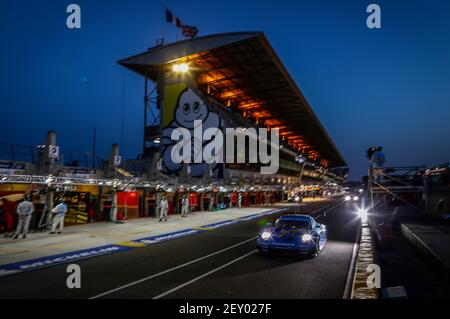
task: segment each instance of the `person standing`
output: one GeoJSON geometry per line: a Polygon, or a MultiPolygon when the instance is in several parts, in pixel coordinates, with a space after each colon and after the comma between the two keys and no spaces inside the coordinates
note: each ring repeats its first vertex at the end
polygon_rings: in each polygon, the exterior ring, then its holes
{"type": "Polygon", "coordinates": [[[58,200],[58,205],[50,211],[53,215],[53,219],[52,228],[50,234],[55,234],[56,229],[59,225],[59,229],[58,234],[61,234],[63,230],[64,224],[64,218],[66,213],[68,209],[66,204],[65,204],[63,199],[62,198],[58,200]]]}
{"type": "Polygon", "coordinates": [[[212,192],[210,192],[209,195],[210,198],[209,203],[209,211],[213,211],[215,202],[215,194],[212,192]]]}
{"type": "Polygon", "coordinates": [[[236,192],[232,192],[230,195],[230,208],[233,208],[237,206],[237,194],[236,192]]]}
{"type": "Polygon", "coordinates": [[[115,223],[118,223],[117,214],[118,216],[117,201],[117,194],[116,192],[112,192],[111,197],[111,203],[110,216],[110,220],[115,223]]]}
{"type": "Polygon", "coordinates": [[[160,217],[159,221],[162,221],[164,218],[164,221],[167,221],[168,207],[168,201],[166,197],[167,196],[163,196],[160,203],[160,217]]]}
{"type": "Polygon", "coordinates": [[[238,208],[242,208],[242,193],[239,193],[238,198],[238,208]]]}
{"type": "Polygon", "coordinates": [[[189,203],[188,199],[186,195],[184,195],[182,199],[181,206],[181,217],[187,217],[189,212],[189,203]]]}
{"type": "Polygon", "coordinates": [[[15,234],[12,239],[17,239],[21,233],[22,235],[23,233],[23,239],[25,239],[28,233],[29,226],[33,212],[34,212],[34,206],[31,200],[31,196],[26,196],[22,202],[17,206],[16,212],[18,216],[18,223],[15,234]]]}
{"type": "Polygon", "coordinates": [[[9,238],[14,230],[14,203],[10,201],[6,198],[3,198],[2,209],[3,207],[3,217],[5,226],[5,231],[4,236],[5,238],[9,238]]]}

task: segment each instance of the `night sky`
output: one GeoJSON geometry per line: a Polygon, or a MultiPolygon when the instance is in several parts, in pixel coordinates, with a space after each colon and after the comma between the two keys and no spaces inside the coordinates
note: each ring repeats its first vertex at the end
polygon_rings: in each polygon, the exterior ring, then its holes
{"type": "Polygon", "coordinates": [[[164,22],[164,4],[185,23],[197,26],[201,35],[237,31],[263,31],[280,57],[340,150],[350,167],[352,179],[360,179],[366,170],[365,149],[373,145],[384,145],[388,165],[436,165],[450,160],[450,1],[317,1],[217,0],[199,1],[106,0],[38,1],[0,0],[0,142],[31,145],[41,144],[48,129],[55,129],[58,134],[58,143],[67,160],[70,154],[79,159],[92,148],[92,128],[97,127],[97,153],[106,158],[112,143],[123,143],[122,150],[125,158],[135,158],[142,150],[143,78],[117,65],[118,60],[146,50],[164,33],[167,41],[182,40],[179,29],[164,22]],[[382,12],[382,27],[380,31],[366,28],[366,6],[371,3],[380,4],[382,12]],[[66,29],[66,6],[71,3],[80,4],[82,12],[82,28],[77,30],[66,29]],[[124,117],[122,135],[122,113],[124,117]]]}

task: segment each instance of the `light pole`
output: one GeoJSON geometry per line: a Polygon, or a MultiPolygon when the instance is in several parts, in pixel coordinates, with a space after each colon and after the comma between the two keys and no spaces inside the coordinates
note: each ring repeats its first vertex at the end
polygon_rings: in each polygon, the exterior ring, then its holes
{"type": "Polygon", "coordinates": [[[303,156],[300,155],[298,159],[298,162],[301,164],[301,168],[299,177],[299,181],[300,185],[302,184],[302,180],[304,171],[304,168],[306,164],[306,161],[303,156]]]}

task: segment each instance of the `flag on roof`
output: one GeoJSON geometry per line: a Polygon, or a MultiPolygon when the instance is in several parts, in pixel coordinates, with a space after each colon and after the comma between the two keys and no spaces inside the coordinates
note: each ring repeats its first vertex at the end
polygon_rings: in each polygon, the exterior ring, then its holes
{"type": "Polygon", "coordinates": [[[194,26],[184,25],[182,27],[182,33],[185,37],[189,37],[192,38],[196,36],[198,32],[198,28],[194,26]]]}
{"type": "Polygon", "coordinates": [[[198,28],[194,26],[184,25],[181,21],[181,19],[174,15],[170,10],[166,9],[165,10],[166,22],[173,24],[177,27],[182,29],[182,35],[188,37],[192,38],[196,36],[198,32],[198,28]]]}

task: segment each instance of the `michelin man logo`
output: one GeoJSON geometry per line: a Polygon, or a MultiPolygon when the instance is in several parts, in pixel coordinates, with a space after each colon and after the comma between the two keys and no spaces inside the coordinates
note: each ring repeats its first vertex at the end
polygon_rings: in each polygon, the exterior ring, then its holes
{"type": "MultiPolygon", "coordinates": [[[[199,95],[190,88],[187,88],[180,93],[174,113],[174,118],[172,122],[162,130],[162,150],[163,164],[166,170],[170,173],[175,173],[181,170],[183,166],[183,162],[177,164],[172,157],[172,152],[178,141],[171,140],[172,132],[177,129],[183,128],[189,131],[191,137],[187,140],[191,142],[191,154],[183,154],[183,156],[191,158],[189,166],[190,175],[194,177],[199,177],[208,171],[208,159],[203,158],[199,164],[198,158],[202,156],[202,149],[212,141],[203,141],[202,136],[207,129],[212,129],[221,130],[222,125],[221,120],[217,113],[212,112],[199,95]],[[201,125],[201,136],[197,136],[193,132],[198,130],[201,125]]],[[[211,168],[213,172],[217,173],[219,164],[213,164],[211,168]]]]}

